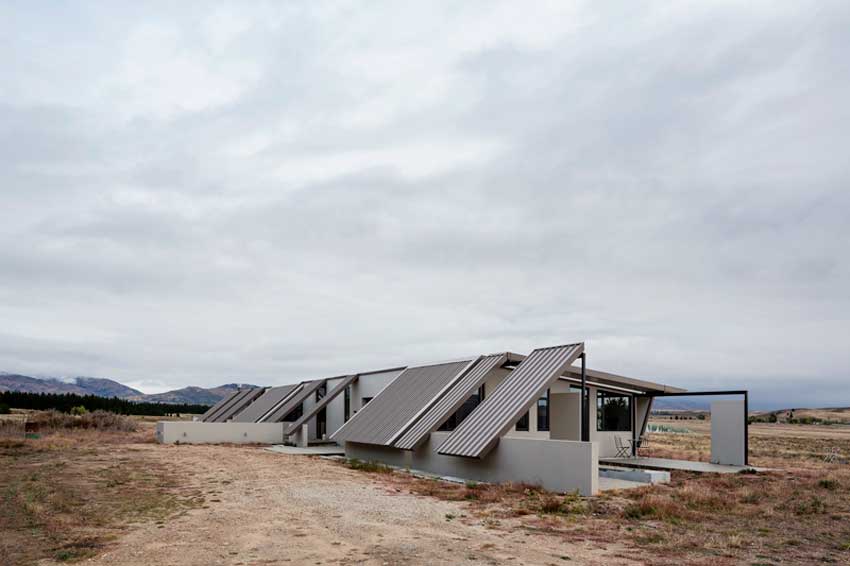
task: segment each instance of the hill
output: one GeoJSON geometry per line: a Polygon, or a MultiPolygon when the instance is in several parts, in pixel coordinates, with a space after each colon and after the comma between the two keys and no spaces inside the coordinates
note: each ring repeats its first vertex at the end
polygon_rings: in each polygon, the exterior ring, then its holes
{"type": "Polygon", "coordinates": [[[89,377],[78,377],[67,379],[35,377],[10,373],[0,373],[0,391],[14,391],[28,393],[91,395],[103,397],[116,397],[130,401],[154,403],[212,405],[236,389],[244,387],[257,387],[247,384],[230,383],[211,388],[188,387],[155,394],[147,394],[112,379],[89,377]]]}
{"type": "Polygon", "coordinates": [[[142,395],[137,398],[129,398],[132,400],[142,400],[148,402],[173,403],[206,404],[210,405],[214,404],[236,389],[246,387],[257,387],[253,385],[231,383],[212,388],[204,388],[191,386],[158,394],[142,395]]]}

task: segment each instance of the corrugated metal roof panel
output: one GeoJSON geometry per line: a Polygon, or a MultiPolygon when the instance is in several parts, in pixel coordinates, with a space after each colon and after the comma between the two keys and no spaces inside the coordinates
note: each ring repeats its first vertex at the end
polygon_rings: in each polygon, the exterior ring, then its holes
{"type": "Polygon", "coordinates": [[[230,408],[226,410],[216,418],[216,422],[225,422],[232,419],[244,410],[264,392],[266,389],[261,387],[250,389],[246,395],[234,402],[230,408]]]}
{"type": "Polygon", "coordinates": [[[295,421],[286,429],[285,434],[289,435],[295,433],[301,426],[318,413],[321,409],[325,407],[347,387],[358,378],[358,375],[351,375],[346,377],[330,391],[317,403],[309,411],[304,413],[300,418],[295,421]]]}
{"type": "Polygon", "coordinates": [[[226,403],[222,404],[218,411],[207,418],[205,422],[218,422],[222,414],[227,411],[237,402],[251,391],[251,389],[239,389],[236,395],[230,397],[226,403]]]}
{"type": "Polygon", "coordinates": [[[507,359],[507,355],[503,353],[481,357],[478,362],[411,426],[409,430],[392,444],[396,447],[408,450],[415,448],[462,406],[465,401],[486,381],[488,375],[492,370],[501,366],[507,359]]]}
{"type": "Polygon", "coordinates": [[[388,444],[399,434],[404,432],[406,427],[411,425],[413,419],[467,368],[472,360],[468,360],[407,368],[330,437],[337,442],[348,441],[384,445],[388,444]]]}
{"type": "Polygon", "coordinates": [[[267,390],[249,406],[235,417],[233,421],[251,423],[255,422],[279,403],[296,388],[300,384],[290,384],[282,386],[274,387],[267,390]]]}
{"type": "Polygon", "coordinates": [[[496,389],[491,396],[487,397],[457,428],[438,449],[438,453],[446,455],[481,458],[487,454],[499,440],[533,404],[544,390],[561,375],[584,350],[583,343],[534,350],[496,389]]]}
{"type": "Polygon", "coordinates": [[[231,401],[234,397],[240,393],[240,389],[236,389],[224,397],[207,410],[199,419],[199,420],[203,422],[207,422],[210,417],[221,410],[223,406],[231,401]]]}
{"type": "Polygon", "coordinates": [[[263,418],[261,422],[282,422],[284,418],[302,403],[308,396],[314,392],[326,382],[326,378],[303,383],[303,387],[284,403],[267,416],[263,418]]]}

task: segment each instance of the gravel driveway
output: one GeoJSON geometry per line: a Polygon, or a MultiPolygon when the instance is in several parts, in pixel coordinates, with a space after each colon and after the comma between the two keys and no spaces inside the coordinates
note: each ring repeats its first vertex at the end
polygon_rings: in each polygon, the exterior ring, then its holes
{"type": "Polygon", "coordinates": [[[206,504],[162,524],[134,525],[109,551],[84,563],[91,564],[208,566],[212,564],[246,565],[259,564],[428,564],[627,564],[627,550],[614,544],[566,542],[555,536],[534,533],[503,522],[496,528],[469,514],[465,504],[406,493],[374,476],[314,457],[274,454],[255,447],[213,446],[138,445],[148,456],[174,465],[184,489],[203,492],[206,504]]]}

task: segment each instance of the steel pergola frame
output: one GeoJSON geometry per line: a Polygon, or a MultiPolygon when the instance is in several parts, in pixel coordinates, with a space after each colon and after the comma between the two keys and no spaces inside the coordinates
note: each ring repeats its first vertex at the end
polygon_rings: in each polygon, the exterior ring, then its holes
{"type": "MultiPolygon", "coordinates": [[[[745,436],[744,441],[745,457],[744,459],[745,465],[749,465],[749,429],[748,390],[719,390],[717,391],[671,392],[667,393],[663,392],[634,395],[633,397],[642,397],[652,399],[656,397],[678,397],[701,396],[717,396],[742,395],[744,400],[744,412],[745,436]]],[[[649,418],[649,410],[646,416],[647,423],[649,418]]]]}

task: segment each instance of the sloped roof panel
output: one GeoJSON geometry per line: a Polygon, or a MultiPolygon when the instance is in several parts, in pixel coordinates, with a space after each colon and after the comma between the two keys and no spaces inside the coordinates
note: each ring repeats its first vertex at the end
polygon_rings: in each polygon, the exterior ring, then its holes
{"type": "Polygon", "coordinates": [[[271,388],[267,390],[251,404],[241,412],[233,419],[237,422],[245,422],[250,423],[255,422],[279,403],[287,397],[300,384],[291,384],[271,388]]]}
{"type": "Polygon", "coordinates": [[[534,350],[496,389],[493,394],[486,398],[448,437],[438,449],[438,453],[446,455],[479,458],[484,457],[532,405],[543,391],[552,383],[580,356],[584,349],[583,343],[579,343],[534,350]]]}
{"type": "Polygon", "coordinates": [[[264,417],[261,422],[280,422],[295,409],[311,394],[324,384],[326,383],[327,379],[320,379],[301,384],[304,386],[270,414],[264,417]]]}
{"type": "Polygon", "coordinates": [[[252,390],[249,388],[247,389],[239,389],[236,394],[230,397],[226,402],[222,404],[217,411],[208,417],[204,422],[219,422],[221,415],[230,410],[233,405],[238,402],[252,390]]]}
{"type": "Polygon", "coordinates": [[[244,410],[264,392],[265,388],[251,388],[248,393],[234,402],[231,407],[216,417],[216,422],[225,422],[234,417],[244,410]]]}
{"type": "Polygon", "coordinates": [[[206,411],[199,419],[199,420],[203,422],[207,422],[210,417],[221,410],[223,406],[230,402],[234,397],[240,393],[240,389],[236,389],[225,396],[206,411]]]}
{"type": "Polygon", "coordinates": [[[434,404],[397,440],[392,444],[396,447],[409,450],[413,449],[424,440],[462,406],[465,401],[486,381],[488,375],[492,370],[501,366],[507,359],[507,355],[502,353],[482,357],[477,363],[434,404]]]}
{"type": "Polygon", "coordinates": [[[350,441],[371,444],[386,445],[405,430],[422,411],[438,398],[441,393],[457,379],[473,360],[466,360],[429,365],[409,367],[391,382],[375,397],[332,435],[332,439],[338,442],[350,441]]]}
{"type": "Polygon", "coordinates": [[[318,413],[321,409],[325,407],[354,381],[358,378],[358,375],[351,375],[346,377],[341,381],[308,411],[303,414],[300,418],[295,421],[286,429],[285,434],[289,435],[295,433],[301,426],[318,413]]]}

